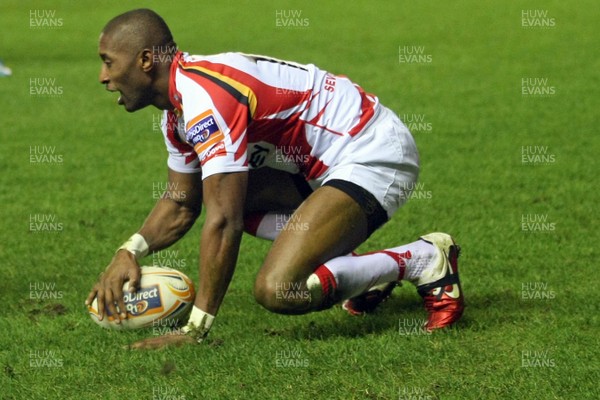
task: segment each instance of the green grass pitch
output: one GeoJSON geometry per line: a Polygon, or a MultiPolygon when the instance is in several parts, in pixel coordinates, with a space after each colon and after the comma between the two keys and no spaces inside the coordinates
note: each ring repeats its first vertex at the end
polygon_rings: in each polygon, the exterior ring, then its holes
{"type": "MultiPolygon", "coordinates": [[[[224,1],[214,2],[3,0],[0,6],[0,57],[14,74],[0,79],[0,231],[0,399],[599,399],[598,235],[599,73],[598,43],[600,15],[595,1],[341,1],[224,1]],[[181,49],[204,55],[233,50],[315,64],[334,73],[347,75],[390,107],[411,126],[422,156],[422,174],[413,199],[359,250],[369,251],[409,242],[428,231],[452,232],[463,248],[460,264],[467,309],[457,328],[428,335],[414,327],[426,316],[414,287],[405,284],[376,312],[363,318],[352,318],[339,308],[296,318],[267,313],[252,300],[252,283],[269,243],[245,236],[234,280],[206,344],[151,353],[125,350],[127,343],[160,333],[152,330],[128,332],[103,331],[89,319],[83,301],[97,276],[110,260],[115,249],[140,226],[166,181],[166,157],[155,108],[128,115],[98,82],[97,38],[103,25],[116,14],[141,6],[154,8],[169,24],[181,49]]],[[[189,234],[169,250],[143,262],[171,264],[196,280],[200,220],[189,234]]]]}

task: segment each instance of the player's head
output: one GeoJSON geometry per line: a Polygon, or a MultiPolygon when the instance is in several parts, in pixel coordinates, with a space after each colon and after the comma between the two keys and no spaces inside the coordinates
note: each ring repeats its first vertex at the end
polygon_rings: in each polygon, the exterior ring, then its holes
{"type": "Polygon", "coordinates": [[[148,9],[136,9],[120,15],[109,21],[102,31],[99,41],[99,54],[103,61],[99,79],[101,83],[106,85],[107,90],[120,92],[119,104],[123,104],[127,111],[132,112],[152,104],[164,103],[165,93],[157,93],[157,82],[167,80],[169,66],[177,49],[171,33],[165,21],[153,11],[148,9]],[[164,98],[157,100],[157,96],[164,98]]]}

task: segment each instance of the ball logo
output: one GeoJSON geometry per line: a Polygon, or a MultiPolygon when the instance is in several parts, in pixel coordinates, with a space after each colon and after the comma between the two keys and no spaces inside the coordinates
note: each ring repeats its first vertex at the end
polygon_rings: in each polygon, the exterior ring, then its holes
{"type": "Polygon", "coordinates": [[[144,300],[142,301],[141,301],[136,304],[127,304],[127,309],[129,313],[135,316],[142,314],[147,310],[148,306],[148,302],[144,300]]]}
{"type": "Polygon", "coordinates": [[[133,316],[140,316],[150,312],[155,309],[162,309],[162,303],[160,293],[160,289],[158,285],[152,285],[154,286],[142,287],[138,292],[134,293],[126,292],[124,296],[124,301],[126,306],[127,312],[133,316]]]}

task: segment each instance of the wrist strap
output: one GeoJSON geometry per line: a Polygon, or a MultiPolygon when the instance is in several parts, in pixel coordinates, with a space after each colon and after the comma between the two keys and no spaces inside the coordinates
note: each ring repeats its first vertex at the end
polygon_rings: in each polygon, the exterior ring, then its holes
{"type": "Polygon", "coordinates": [[[133,254],[137,261],[138,260],[146,256],[149,251],[149,247],[146,241],[143,236],[138,233],[134,233],[118,250],[124,249],[128,251],[133,254]]]}
{"type": "Polygon", "coordinates": [[[194,305],[187,324],[180,330],[185,334],[192,336],[199,343],[201,343],[207,335],[210,329],[215,318],[216,317],[203,311],[195,306],[194,305]]]}

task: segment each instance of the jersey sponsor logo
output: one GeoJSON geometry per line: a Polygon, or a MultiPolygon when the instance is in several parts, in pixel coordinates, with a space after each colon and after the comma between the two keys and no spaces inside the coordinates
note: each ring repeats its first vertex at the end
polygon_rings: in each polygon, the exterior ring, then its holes
{"type": "Polygon", "coordinates": [[[269,149],[259,145],[255,143],[254,149],[250,154],[250,158],[249,163],[252,168],[259,168],[264,164],[266,157],[269,153],[269,149]]]}
{"type": "Polygon", "coordinates": [[[203,165],[211,159],[215,157],[224,156],[227,154],[225,148],[225,143],[221,142],[212,148],[203,155],[201,160],[201,164],[203,165]]]}
{"type": "Polygon", "coordinates": [[[208,110],[190,121],[187,126],[186,139],[194,148],[197,154],[201,154],[225,138],[217,123],[212,110],[208,110]]]}

